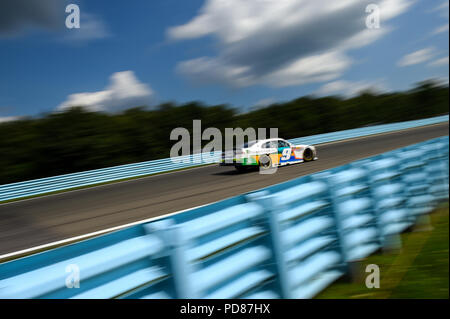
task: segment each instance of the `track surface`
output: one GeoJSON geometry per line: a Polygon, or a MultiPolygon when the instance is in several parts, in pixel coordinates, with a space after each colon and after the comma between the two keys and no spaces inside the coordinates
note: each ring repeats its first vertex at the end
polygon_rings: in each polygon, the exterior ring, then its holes
{"type": "Polygon", "coordinates": [[[443,135],[448,135],[448,122],[440,124],[339,142],[335,142],[318,146],[318,161],[279,168],[276,174],[268,175],[260,175],[257,171],[238,175],[232,167],[220,167],[216,165],[159,175],[123,182],[80,190],[0,205],[0,255],[104,229],[209,203],[295,178],[300,176],[327,169],[360,159],[443,135]]]}

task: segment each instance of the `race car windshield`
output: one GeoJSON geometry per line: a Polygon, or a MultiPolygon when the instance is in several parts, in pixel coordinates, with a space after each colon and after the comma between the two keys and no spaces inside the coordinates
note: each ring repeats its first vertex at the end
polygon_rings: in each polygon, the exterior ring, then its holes
{"type": "Polygon", "coordinates": [[[245,143],[240,147],[243,148],[247,148],[252,147],[255,143],[256,145],[257,141],[250,141],[246,143],[245,143]]]}

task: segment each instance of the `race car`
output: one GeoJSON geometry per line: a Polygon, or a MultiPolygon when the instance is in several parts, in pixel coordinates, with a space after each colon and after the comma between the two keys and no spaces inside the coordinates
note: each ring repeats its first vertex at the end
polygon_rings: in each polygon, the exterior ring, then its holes
{"type": "Polygon", "coordinates": [[[223,152],[219,166],[234,166],[238,171],[242,171],[252,167],[259,167],[263,170],[281,166],[317,160],[317,152],[315,147],[310,145],[294,145],[284,139],[278,138],[268,139],[251,141],[242,145],[241,147],[228,151],[223,152]]]}

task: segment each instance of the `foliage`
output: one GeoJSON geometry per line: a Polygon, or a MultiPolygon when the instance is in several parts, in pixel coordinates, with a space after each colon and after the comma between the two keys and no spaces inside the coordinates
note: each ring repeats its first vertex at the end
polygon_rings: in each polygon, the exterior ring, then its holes
{"type": "Polygon", "coordinates": [[[202,119],[202,129],[213,127],[219,128],[224,135],[225,128],[247,127],[260,128],[279,127],[279,136],[286,139],[376,124],[395,122],[429,117],[448,113],[449,105],[448,87],[439,86],[431,82],[423,82],[411,91],[394,93],[379,94],[364,92],[355,97],[347,99],[337,96],[319,98],[308,96],[296,99],[285,103],[275,104],[243,114],[225,105],[207,106],[195,101],[181,106],[171,103],[162,104],[152,110],[141,107],[131,109],[119,114],[89,112],[79,106],[62,113],[53,113],[34,118],[0,124],[0,184],[136,162],[168,157],[170,149],[175,142],[170,140],[170,132],[177,127],[184,127],[192,131],[192,119],[202,119]]]}

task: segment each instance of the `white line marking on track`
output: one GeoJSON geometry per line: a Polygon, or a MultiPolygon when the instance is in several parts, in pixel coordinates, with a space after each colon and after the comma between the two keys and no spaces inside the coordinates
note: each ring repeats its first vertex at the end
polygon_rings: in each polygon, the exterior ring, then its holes
{"type": "Polygon", "coordinates": [[[98,231],[65,239],[26,249],[1,255],[0,256],[0,262],[1,264],[3,259],[8,259],[15,256],[20,255],[27,255],[32,254],[32,252],[54,247],[64,244],[68,244],[81,241],[81,240],[119,230],[129,227],[165,218],[174,215],[182,213],[186,211],[195,209],[216,203],[218,201],[214,202],[174,212],[146,219],[133,222],[127,224],[121,225],[98,231]]]}

